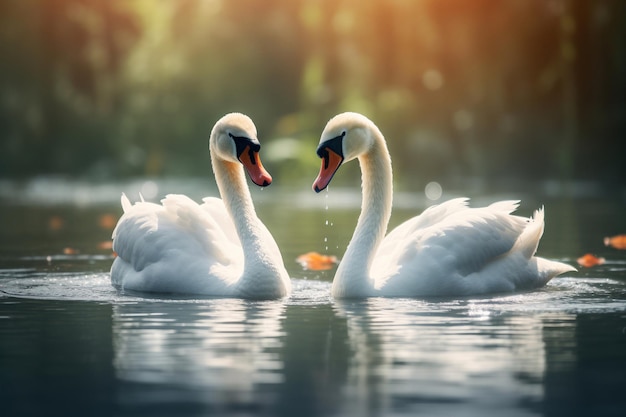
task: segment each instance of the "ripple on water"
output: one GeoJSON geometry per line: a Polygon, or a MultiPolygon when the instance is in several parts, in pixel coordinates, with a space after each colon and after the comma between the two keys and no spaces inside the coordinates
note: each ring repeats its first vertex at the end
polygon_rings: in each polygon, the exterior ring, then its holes
{"type": "MultiPolygon", "coordinates": [[[[383,311],[387,310],[434,314],[440,313],[459,312],[478,318],[485,318],[507,312],[549,312],[588,313],[626,311],[626,287],[623,281],[607,278],[581,277],[563,277],[554,279],[545,287],[535,291],[512,294],[502,294],[461,298],[424,299],[412,298],[396,299],[374,298],[363,301],[334,301],[330,295],[331,283],[314,279],[292,279],[293,295],[281,301],[289,305],[327,305],[335,303],[342,308],[368,308],[383,311]]],[[[31,268],[0,269],[0,295],[7,297],[59,300],[74,300],[118,303],[123,302],[152,301],[200,302],[216,298],[192,296],[121,292],[111,286],[109,272],[94,273],[58,272],[42,271],[31,268]]]]}
{"type": "MultiPolygon", "coordinates": [[[[106,272],[85,274],[81,273],[53,272],[44,272],[29,268],[17,268],[0,270],[0,296],[37,299],[88,301],[119,303],[123,302],[156,301],[197,302],[216,299],[212,297],[201,297],[190,295],[172,295],[120,292],[112,286],[110,280],[110,274],[106,272]]],[[[326,304],[330,303],[330,283],[317,280],[292,279],[293,292],[291,296],[284,301],[289,305],[305,305],[326,304]]]]}

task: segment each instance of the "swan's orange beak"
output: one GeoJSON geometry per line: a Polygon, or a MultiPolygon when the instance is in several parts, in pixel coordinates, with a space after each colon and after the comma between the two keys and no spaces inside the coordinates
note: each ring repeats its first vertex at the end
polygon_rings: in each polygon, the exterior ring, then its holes
{"type": "Polygon", "coordinates": [[[257,185],[262,187],[269,186],[272,181],[271,175],[266,171],[261,162],[258,151],[252,150],[249,145],[244,148],[243,152],[240,153],[239,160],[243,165],[248,173],[252,181],[257,185]]]}
{"type": "Polygon", "coordinates": [[[343,161],[343,157],[334,151],[330,147],[326,147],[323,151],[322,162],[319,174],[313,184],[313,190],[318,193],[326,188],[332,179],[335,173],[343,161]]]}

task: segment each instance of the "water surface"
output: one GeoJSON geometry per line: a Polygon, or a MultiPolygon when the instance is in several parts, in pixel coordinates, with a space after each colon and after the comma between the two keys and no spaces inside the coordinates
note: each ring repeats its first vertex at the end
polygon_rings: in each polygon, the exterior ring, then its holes
{"type": "MultiPolygon", "coordinates": [[[[293,295],[283,300],[257,301],[120,293],[110,286],[108,271],[113,258],[110,250],[100,244],[110,237],[110,226],[102,217],[120,214],[117,200],[121,191],[131,193],[144,184],[104,184],[97,189],[51,184],[22,189],[17,200],[4,199],[0,206],[3,225],[0,235],[0,405],[3,415],[230,416],[412,416],[487,415],[502,416],[570,415],[621,416],[626,408],[626,262],[625,252],[603,247],[603,236],[626,231],[622,200],[609,198],[554,198],[526,194],[520,211],[525,215],[545,203],[548,223],[539,253],[544,256],[574,264],[577,257],[588,251],[606,257],[606,264],[554,279],[543,289],[525,293],[449,299],[373,299],[343,302],[329,297],[331,272],[303,271],[294,257],[312,249],[341,256],[356,221],[359,193],[331,190],[328,196],[264,190],[255,193],[259,214],[276,237],[295,285],[293,295]],[[53,189],[55,197],[37,198],[53,189]]],[[[420,196],[399,193],[392,223],[396,224],[431,204],[420,196]]],[[[159,185],[161,193],[170,186],[198,198],[208,193],[187,183],[159,185]]],[[[482,204],[509,195],[485,194],[476,199],[482,204]]]]}

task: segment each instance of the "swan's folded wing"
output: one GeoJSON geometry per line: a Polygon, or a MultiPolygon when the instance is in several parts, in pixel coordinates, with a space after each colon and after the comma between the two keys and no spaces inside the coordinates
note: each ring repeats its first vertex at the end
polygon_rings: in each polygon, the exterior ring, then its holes
{"type": "MultiPolygon", "coordinates": [[[[230,265],[242,259],[241,248],[233,242],[228,224],[220,215],[215,218],[197,204],[185,196],[179,195],[169,195],[161,201],[163,205],[141,202],[134,204],[121,218],[114,232],[113,250],[123,259],[131,263],[134,270],[139,271],[154,263],[174,257],[178,258],[201,259],[209,265],[215,263],[230,265]]],[[[220,211],[215,207],[213,211],[220,211]]]]}
{"type": "Polygon", "coordinates": [[[457,198],[428,208],[422,213],[407,220],[399,225],[390,232],[381,243],[372,262],[371,273],[377,283],[377,286],[382,286],[390,276],[396,275],[399,271],[401,266],[398,262],[405,250],[412,245],[411,243],[417,236],[423,236],[424,230],[428,229],[439,224],[453,213],[457,213],[468,209],[468,199],[464,198],[457,198]]]}
{"type": "MultiPolygon", "coordinates": [[[[438,275],[444,278],[468,276],[482,269],[488,264],[511,250],[529,222],[526,218],[511,215],[515,202],[503,202],[487,207],[454,211],[442,218],[432,225],[414,229],[411,233],[397,233],[396,236],[403,236],[403,239],[389,239],[392,234],[385,239],[384,244],[386,248],[396,247],[392,255],[387,248],[387,265],[375,261],[372,267],[372,275],[380,277],[375,285],[382,286],[389,280],[389,284],[398,285],[397,279],[419,282],[423,274],[438,275]]],[[[401,285],[411,286],[410,281],[401,285]]]]}
{"type": "Polygon", "coordinates": [[[207,197],[203,199],[203,204],[199,207],[208,213],[209,216],[216,221],[219,228],[224,238],[231,242],[235,245],[239,247],[241,244],[234,224],[224,205],[223,201],[221,199],[214,197],[207,197]]]}
{"type": "Polygon", "coordinates": [[[505,212],[495,212],[480,208],[482,209],[472,209],[461,215],[451,217],[437,230],[431,230],[413,250],[423,252],[426,257],[433,258],[441,257],[446,260],[452,271],[462,276],[467,276],[484,268],[488,263],[509,252],[527,225],[527,220],[517,216],[512,216],[505,212]]]}
{"type": "Polygon", "coordinates": [[[439,224],[452,215],[469,209],[467,198],[458,198],[447,201],[441,204],[429,207],[423,213],[408,220],[399,225],[388,234],[381,244],[376,255],[376,259],[390,257],[395,258],[398,254],[398,243],[412,239],[426,229],[439,224]]]}

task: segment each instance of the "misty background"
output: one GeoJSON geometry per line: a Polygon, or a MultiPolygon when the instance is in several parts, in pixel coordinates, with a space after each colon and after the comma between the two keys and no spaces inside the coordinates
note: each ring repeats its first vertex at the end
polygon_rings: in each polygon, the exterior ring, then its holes
{"type": "MultiPolygon", "coordinates": [[[[432,180],[446,185],[472,178],[487,182],[510,181],[596,182],[610,189],[625,184],[624,142],[626,131],[626,2],[619,0],[414,0],[361,1],[357,0],[179,0],[1,0],[0,13],[0,179],[26,179],[42,175],[103,181],[137,177],[206,177],[210,175],[207,139],[215,121],[230,110],[246,113],[256,122],[262,147],[261,156],[276,184],[299,185],[312,183],[320,163],[314,152],[322,129],[329,118],[342,111],[360,111],[373,120],[387,137],[394,165],[395,182],[402,188],[422,187],[432,180]]],[[[337,182],[353,181],[350,176],[338,176],[337,182]]]]}

